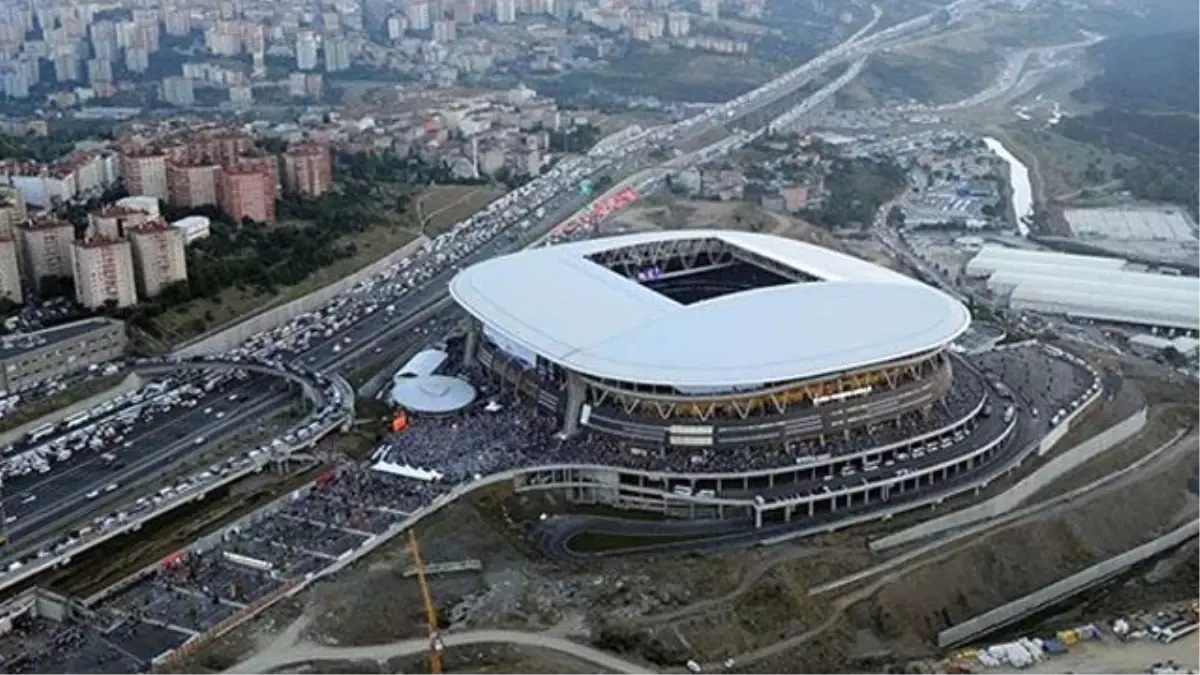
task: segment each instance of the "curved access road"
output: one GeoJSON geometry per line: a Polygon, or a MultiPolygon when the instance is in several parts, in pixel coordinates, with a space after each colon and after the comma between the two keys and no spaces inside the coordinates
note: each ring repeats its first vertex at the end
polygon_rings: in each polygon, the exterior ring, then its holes
{"type": "MultiPolygon", "coordinates": [[[[377,661],[426,653],[429,648],[428,638],[417,638],[389,643],[360,647],[330,647],[307,643],[290,646],[271,647],[226,671],[230,673],[265,673],[288,667],[319,661],[377,661]]],[[[566,654],[613,672],[634,675],[655,672],[647,666],[631,662],[591,647],[543,633],[502,630],[479,630],[442,634],[442,640],[447,648],[483,644],[506,644],[536,647],[566,654]]]]}

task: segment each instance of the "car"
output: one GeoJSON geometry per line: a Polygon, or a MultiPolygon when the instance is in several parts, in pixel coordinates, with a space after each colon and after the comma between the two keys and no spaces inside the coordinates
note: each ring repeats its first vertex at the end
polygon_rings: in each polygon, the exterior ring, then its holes
{"type": "Polygon", "coordinates": [[[113,483],[109,484],[104,488],[104,492],[109,493],[116,491],[119,487],[119,483],[113,483]]]}
{"type": "Polygon", "coordinates": [[[204,436],[200,436],[195,439],[194,439],[193,443],[198,446],[203,444],[205,442],[206,438],[204,436]]]}
{"type": "Polygon", "coordinates": [[[90,500],[95,499],[100,495],[100,490],[93,490],[86,493],[85,497],[90,500]]]}

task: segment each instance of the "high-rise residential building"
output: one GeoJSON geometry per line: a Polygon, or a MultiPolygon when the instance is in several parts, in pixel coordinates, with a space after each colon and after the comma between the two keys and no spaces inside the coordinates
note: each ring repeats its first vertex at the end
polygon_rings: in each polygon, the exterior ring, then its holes
{"type": "Polygon", "coordinates": [[[499,23],[514,23],[516,20],[516,11],[517,7],[516,0],[495,0],[495,20],[499,23]]]}
{"type": "Polygon", "coordinates": [[[6,70],[0,77],[0,83],[3,87],[6,96],[13,99],[24,99],[29,97],[31,84],[26,73],[19,69],[6,70]]]}
{"type": "Polygon", "coordinates": [[[474,23],[475,17],[478,12],[476,3],[472,0],[455,0],[452,7],[452,15],[455,22],[462,25],[469,25],[474,23]]]}
{"type": "Polygon", "coordinates": [[[218,187],[221,169],[218,163],[210,161],[202,161],[194,163],[178,162],[167,162],[168,200],[172,206],[192,208],[204,205],[216,205],[218,201],[218,187]]]}
{"type": "Polygon", "coordinates": [[[323,76],[319,73],[312,73],[294,72],[289,74],[288,85],[290,95],[297,98],[308,97],[316,99],[320,99],[323,93],[323,76]]]}
{"type": "Polygon", "coordinates": [[[99,58],[94,58],[87,61],[88,80],[90,84],[94,85],[98,83],[109,83],[113,82],[113,75],[112,64],[110,60],[99,58]]]}
{"type": "Polygon", "coordinates": [[[686,37],[690,32],[690,15],[684,12],[670,12],[668,16],[667,30],[671,37],[686,37]]]}
{"type": "Polygon", "coordinates": [[[188,35],[191,29],[191,18],[189,12],[181,9],[175,9],[164,12],[163,21],[166,33],[171,36],[178,37],[184,37],[188,35]]]}
{"type": "Polygon", "coordinates": [[[388,18],[386,23],[387,35],[389,40],[398,40],[402,38],[408,27],[408,21],[406,17],[397,15],[388,18]]]}
{"type": "Polygon", "coordinates": [[[310,196],[319,196],[328,192],[332,185],[332,161],[328,145],[312,142],[298,142],[292,144],[283,155],[284,173],[284,188],[286,193],[310,196]]]}
{"type": "Polygon", "coordinates": [[[338,72],[347,70],[350,66],[349,45],[345,39],[337,37],[326,37],[323,42],[325,65],[326,72],[338,72]]]}
{"type": "Polygon", "coordinates": [[[81,80],[80,73],[80,63],[73,49],[54,54],[53,63],[56,82],[61,83],[77,82],[81,80]]]}
{"type": "MultiPolygon", "coordinates": [[[[215,164],[225,164],[234,163],[254,149],[254,142],[252,138],[245,134],[235,131],[219,130],[214,132],[193,135],[184,146],[186,150],[186,160],[192,162],[205,162],[215,164]]],[[[185,157],[180,157],[175,161],[183,161],[185,157]]]]}
{"type": "Polygon", "coordinates": [[[92,23],[89,27],[88,31],[91,44],[93,57],[106,59],[110,61],[114,61],[119,52],[115,24],[110,21],[103,20],[92,23]]]}
{"type": "Polygon", "coordinates": [[[15,237],[15,227],[27,219],[28,213],[24,197],[18,189],[6,186],[0,186],[0,236],[10,238],[15,237]]]}
{"type": "Polygon", "coordinates": [[[267,168],[260,163],[250,162],[242,162],[222,168],[219,198],[221,209],[235,221],[239,222],[244,218],[266,223],[275,222],[275,179],[267,168]]]}
{"type": "Polygon", "coordinates": [[[31,287],[37,288],[41,280],[47,277],[70,277],[73,273],[71,262],[71,246],[74,241],[74,226],[68,222],[52,218],[42,218],[24,222],[17,226],[19,253],[26,279],[31,287]]]}
{"type": "Polygon", "coordinates": [[[433,40],[440,43],[448,43],[453,42],[456,38],[456,29],[457,25],[454,20],[444,19],[434,22],[432,36],[433,40]]]}
{"type": "Polygon", "coordinates": [[[16,240],[10,235],[0,237],[0,297],[16,303],[21,303],[23,300],[22,285],[16,240]]]}
{"type": "Polygon", "coordinates": [[[128,194],[136,196],[149,196],[164,200],[169,198],[166,167],[167,157],[163,152],[157,150],[137,149],[121,150],[120,173],[128,194]]]}
{"type": "Polygon", "coordinates": [[[430,30],[432,23],[432,13],[431,3],[427,0],[413,0],[405,6],[405,13],[408,20],[408,29],[415,31],[421,31],[430,30]]]}
{"type": "Polygon", "coordinates": [[[76,301],[85,308],[97,309],[111,303],[120,308],[137,304],[136,282],[130,244],[127,240],[104,238],[93,238],[88,240],[73,242],[72,250],[76,301]]]}
{"type": "Polygon", "coordinates": [[[101,238],[114,239],[125,238],[132,228],[151,220],[151,214],[141,210],[117,204],[104,206],[88,214],[88,226],[85,238],[101,238]]]}
{"type": "Polygon", "coordinates": [[[162,99],[175,106],[186,107],[194,105],[195,101],[194,90],[194,83],[191,78],[178,76],[163,78],[161,88],[162,99]]]}
{"type": "Polygon", "coordinates": [[[149,51],[144,48],[136,47],[129,47],[125,49],[125,66],[128,71],[139,74],[147,71],[149,67],[149,51]]]}
{"type": "Polygon", "coordinates": [[[297,34],[296,43],[296,59],[297,69],[304,71],[312,70],[317,67],[318,59],[318,51],[319,43],[316,34],[311,31],[302,31],[297,34]]]}
{"type": "Polygon", "coordinates": [[[157,220],[135,227],[130,231],[129,238],[132,248],[138,292],[143,299],[152,298],[158,295],[164,287],[170,284],[187,280],[187,271],[184,232],[161,220],[157,220]]]}

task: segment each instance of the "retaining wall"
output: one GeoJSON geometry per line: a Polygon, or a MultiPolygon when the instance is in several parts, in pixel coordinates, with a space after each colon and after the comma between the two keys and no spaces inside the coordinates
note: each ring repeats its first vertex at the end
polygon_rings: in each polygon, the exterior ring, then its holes
{"type": "Polygon", "coordinates": [[[358,283],[371,277],[413,253],[428,241],[428,237],[420,236],[401,248],[349,275],[288,303],[259,312],[232,325],[184,344],[173,354],[183,357],[219,353],[232,349],[254,334],[270,330],[282,325],[299,315],[318,309],[328,303],[336,296],[348,290],[358,283]]]}
{"type": "Polygon", "coordinates": [[[135,373],[130,373],[116,385],[87,398],[65,407],[54,411],[6,432],[0,433],[0,446],[10,445],[34,429],[46,424],[55,424],[72,415],[92,408],[120,395],[139,389],[143,383],[142,378],[135,373]]]}
{"type": "Polygon", "coordinates": [[[1033,495],[1074,469],[1140,432],[1147,422],[1147,409],[1143,408],[1131,416],[1100,433],[1066,451],[1032,473],[1004,492],[984,502],[926,521],[904,530],[872,541],[869,546],[874,553],[916,541],[1009,513],[1033,495]]]}
{"type": "Polygon", "coordinates": [[[943,648],[961,644],[976,637],[1019,620],[1025,616],[1065,599],[1078,592],[1102,582],[1136,564],[1179,545],[1200,533],[1200,520],[1195,520],[1155,539],[994,609],[938,633],[938,645],[943,648]]]}

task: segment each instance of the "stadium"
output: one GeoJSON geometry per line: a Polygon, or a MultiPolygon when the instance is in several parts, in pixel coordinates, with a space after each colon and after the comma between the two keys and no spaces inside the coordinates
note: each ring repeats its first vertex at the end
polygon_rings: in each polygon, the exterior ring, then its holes
{"type": "Polygon", "coordinates": [[[697,230],[626,235],[534,249],[485,261],[461,271],[450,283],[450,294],[472,319],[466,336],[465,361],[480,364],[496,384],[558,416],[566,437],[584,428],[650,448],[736,448],[844,436],[856,428],[899,423],[910,413],[931,409],[955,387],[955,371],[961,367],[947,347],[970,326],[970,314],[958,301],[913,279],[847,255],[789,239],[745,232],[697,230]]]}

